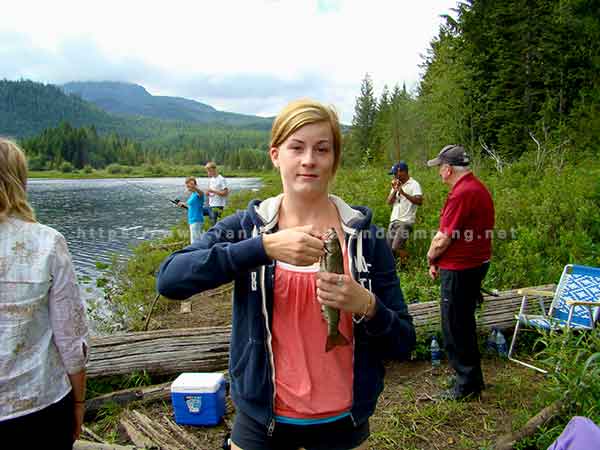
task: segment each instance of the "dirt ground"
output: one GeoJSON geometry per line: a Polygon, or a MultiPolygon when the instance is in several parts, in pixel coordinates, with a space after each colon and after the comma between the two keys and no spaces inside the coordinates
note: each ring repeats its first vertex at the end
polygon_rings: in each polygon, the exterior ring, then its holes
{"type": "Polygon", "coordinates": [[[167,311],[152,316],[148,330],[159,329],[167,329],[200,327],[229,325],[231,322],[231,301],[232,285],[226,285],[212,291],[208,291],[190,298],[190,312],[181,312],[185,309],[184,302],[161,300],[166,303],[167,311]]]}
{"type": "MultiPolygon", "coordinates": [[[[524,423],[531,415],[531,410],[536,408],[536,396],[542,377],[526,369],[497,358],[490,357],[483,360],[483,369],[487,387],[480,399],[468,402],[436,401],[434,396],[445,388],[450,371],[443,363],[441,368],[433,369],[428,361],[390,362],[386,364],[385,390],[379,399],[376,413],[370,420],[371,434],[369,441],[369,450],[432,449],[490,449],[497,437],[524,423]]],[[[167,311],[153,318],[150,329],[225,325],[230,323],[231,307],[231,291],[223,293],[220,288],[215,295],[205,293],[192,299],[191,312],[182,313],[180,304],[175,302],[170,304],[167,311]]],[[[214,427],[183,427],[202,443],[200,448],[204,450],[219,450],[231,426],[234,415],[234,408],[228,398],[226,415],[222,424],[214,427]]],[[[170,402],[158,402],[138,409],[156,420],[173,417],[170,402]]]]}

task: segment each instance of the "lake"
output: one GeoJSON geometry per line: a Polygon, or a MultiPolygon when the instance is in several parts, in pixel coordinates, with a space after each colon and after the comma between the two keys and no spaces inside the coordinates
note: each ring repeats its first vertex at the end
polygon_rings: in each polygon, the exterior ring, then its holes
{"type": "MultiPolygon", "coordinates": [[[[169,199],[186,199],[184,177],[179,178],[101,179],[68,180],[64,179],[30,179],[28,183],[28,197],[35,210],[37,220],[60,231],[67,240],[86,301],[99,301],[104,295],[97,287],[95,282],[102,274],[95,263],[110,263],[113,253],[123,260],[131,254],[131,248],[141,241],[166,235],[173,226],[186,218],[186,211],[170,203],[169,199]]],[[[260,188],[262,182],[257,178],[227,178],[230,192],[260,188]]],[[[208,186],[208,178],[197,178],[199,187],[205,190],[208,186]]]]}

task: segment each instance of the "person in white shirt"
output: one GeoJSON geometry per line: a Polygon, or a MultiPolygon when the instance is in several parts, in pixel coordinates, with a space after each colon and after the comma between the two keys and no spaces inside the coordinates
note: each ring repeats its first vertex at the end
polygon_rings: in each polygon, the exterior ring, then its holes
{"type": "Polygon", "coordinates": [[[217,165],[211,161],[205,165],[209,179],[209,186],[207,191],[208,199],[209,217],[213,226],[216,224],[227,202],[227,196],[229,195],[229,191],[226,180],[222,175],[218,174],[217,165]]]}
{"type": "Polygon", "coordinates": [[[409,176],[409,170],[406,162],[401,161],[392,166],[389,174],[394,176],[391,189],[387,199],[387,203],[393,206],[390,218],[390,222],[388,230],[388,242],[395,256],[404,260],[408,257],[408,253],[405,248],[406,244],[415,222],[417,207],[423,204],[423,196],[421,186],[417,181],[409,176]]]}
{"type": "Polygon", "coordinates": [[[0,435],[5,445],[62,450],[71,449],[75,440],[79,437],[84,418],[86,376],[85,367],[88,357],[88,330],[85,313],[70,255],[64,237],[57,231],[36,221],[26,196],[27,166],[24,154],[14,142],[0,138],[0,435]]]}

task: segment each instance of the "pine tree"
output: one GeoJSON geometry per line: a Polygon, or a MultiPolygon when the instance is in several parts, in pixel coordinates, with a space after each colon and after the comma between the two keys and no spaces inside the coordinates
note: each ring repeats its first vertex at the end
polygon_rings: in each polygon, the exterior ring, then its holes
{"type": "Polygon", "coordinates": [[[369,152],[375,119],[377,111],[377,103],[374,96],[373,85],[370,75],[367,73],[362,81],[360,95],[356,101],[354,115],[352,123],[352,140],[354,149],[361,157],[369,152]]]}

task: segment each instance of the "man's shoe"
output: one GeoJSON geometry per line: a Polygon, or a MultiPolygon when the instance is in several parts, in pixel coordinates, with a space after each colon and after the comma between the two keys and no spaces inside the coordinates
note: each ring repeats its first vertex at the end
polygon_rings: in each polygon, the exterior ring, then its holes
{"type": "Polygon", "coordinates": [[[434,398],[440,401],[469,401],[479,399],[481,396],[481,391],[464,392],[460,392],[455,389],[449,389],[444,391],[443,391],[434,398]]]}

